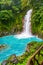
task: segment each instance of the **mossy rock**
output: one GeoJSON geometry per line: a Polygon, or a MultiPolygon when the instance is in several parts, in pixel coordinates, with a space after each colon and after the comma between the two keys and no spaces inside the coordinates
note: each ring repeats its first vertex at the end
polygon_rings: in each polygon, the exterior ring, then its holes
{"type": "Polygon", "coordinates": [[[7,46],[6,44],[0,44],[0,51],[8,47],[7,46]]]}

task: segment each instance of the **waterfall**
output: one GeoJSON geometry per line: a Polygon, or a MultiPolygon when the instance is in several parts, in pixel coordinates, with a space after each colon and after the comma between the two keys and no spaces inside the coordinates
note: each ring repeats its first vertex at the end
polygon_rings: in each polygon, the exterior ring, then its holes
{"type": "Polygon", "coordinates": [[[24,29],[23,34],[25,31],[26,34],[31,35],[31,24],[30,19],[31,21],[31,16],[32,10],[29,10],[25,16],[24,21],[24,29]]]}
{"type": "Polygon", "coordinates": [[[23,28],[24,28],[23,32],[20,34],[14,35],[18,38],[24,38],[33,37],[31,31],[31,24],[30,20],[31,20],[32,9],[31,9],[28,11],[27,12],[24,18],[24,24],[23,28]]]}

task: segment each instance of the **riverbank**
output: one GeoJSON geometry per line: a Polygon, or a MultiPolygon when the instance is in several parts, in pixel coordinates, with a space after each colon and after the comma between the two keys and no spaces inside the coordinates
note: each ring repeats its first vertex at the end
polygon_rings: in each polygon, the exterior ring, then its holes
{"type": "MultiPolygon", "coordinates": [[[[42,45],[43,45],[43,42],[32,42],[28,44],[26,50],[26,51],[23,55],[16,57],[18,56],[12,55],[7,59],[7,65],[13,65],[11,64],[16,65],[14,64],[21,65],[26,65],[27,62],[33,53],[42,45]],[[17,63],[14,62],[16,61],[17,63]],[[13,61],[14,59],[15,61],[13,61]],[[9,62],[8,63],[8,61],[9,61],[9,62]],[[13,62],[10,62],[11,61],[13,62]]],[[[43,56],[42,56],[39,61],[43,60],[43,56]]],[[[43,50],[41,52],[43,55],[43,50]]],[[[3,64],[5,62],[4,60],[3,64]]]]}

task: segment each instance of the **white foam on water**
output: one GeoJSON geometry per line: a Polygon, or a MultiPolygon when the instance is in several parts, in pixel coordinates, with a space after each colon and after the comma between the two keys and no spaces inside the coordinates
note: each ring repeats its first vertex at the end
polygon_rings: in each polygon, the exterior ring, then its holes
{"type": "Polygon", "coordinates": [[[24,27],[23,25],[24,29],[22,33],[21,31],[21,34],[13,35],[16,36],[18,38],[26,38],[33,37],[32,33],[31,32],[31,24],[30,20],[31,20],[32,9],[31,9],[28,11],[27,12],[24,18],[24,27]]]}

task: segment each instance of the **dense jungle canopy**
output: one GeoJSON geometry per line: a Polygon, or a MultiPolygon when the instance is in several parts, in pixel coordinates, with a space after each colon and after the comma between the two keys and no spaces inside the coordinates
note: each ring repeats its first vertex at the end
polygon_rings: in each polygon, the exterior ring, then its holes
{"type": "Polygon", "coordinates": [[[31,18],[31,23],[32,33],[37,35],[42,38],[43,38],[43,0],[0,0],[0,36],[11,34],[14,34],[18,32],[21,32],[23,28],[23,23],[22,22],[23,18],[28,10],[30,9],[34,9],[33,10],[31,18]]]}

